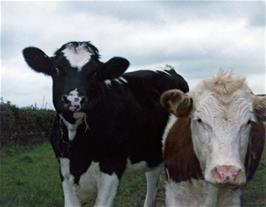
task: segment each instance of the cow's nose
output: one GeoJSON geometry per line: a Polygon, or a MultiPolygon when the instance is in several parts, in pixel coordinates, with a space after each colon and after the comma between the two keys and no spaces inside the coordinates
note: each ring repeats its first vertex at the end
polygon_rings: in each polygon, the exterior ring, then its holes
{"type": "Polygon", "coordinates": [[[65,95],[64,96],[63,94],[62,99],[64,106],[65,109],[74,112],[72,111],[77,111],[81,109],[83,104],[84,104],[85,100],[86,100],[85,97],[81,96],[65,95]]]}
{"type": "Polygon", "coordinates": [[[227,184],[238,185],[240,184],[241,176],[241,169],[237,167],[230,165],[220,165],[215,167],[214,167],[211,172],[213,179],[216,183],[217,184],[227,184]]]}

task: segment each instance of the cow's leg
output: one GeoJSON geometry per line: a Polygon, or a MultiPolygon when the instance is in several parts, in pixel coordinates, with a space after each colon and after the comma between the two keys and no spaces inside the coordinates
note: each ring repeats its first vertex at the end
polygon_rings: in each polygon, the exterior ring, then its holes
{"type": "Polygon", "coordinates": [[[64,195],[64,201],[65,205],[63,206],[68,207],[80,207],[81,205],[80,201],[75,192],[73,182],[72,182],[68,180],[64,180],[62,183],[64,195]]]}
{"type": "Polygon", "coordinates": [[[147,189],[146,196],[144,204],[144,207],[151,207],[155,205],[155,201],[157,192],[159,177],[161,170],[161,166],[159,166],[154,169],[145,173],[147,182],[147,189]]]}
{"type": "Polygon", "coordinates": [[[95,207],[111,207],[113,202],[113,200],[116,194],[119,183],[119,180],[116,174],[114,173],[111,175],[105,173],[101,173],[98,180],[97,187],[97,195],[96,202],[94,206],[95,207]]]}
{"type": "Polygon", "coordinates": [[[76,194],[74,186],[74,177],[71,175],[70,170],[70,163],[69,159],[65,158],[60,158],[60,167],[62,178],[62,184],[64,195],[64,206],[67,207],[80,207],[81,205],[80,201],[76,194]]]}

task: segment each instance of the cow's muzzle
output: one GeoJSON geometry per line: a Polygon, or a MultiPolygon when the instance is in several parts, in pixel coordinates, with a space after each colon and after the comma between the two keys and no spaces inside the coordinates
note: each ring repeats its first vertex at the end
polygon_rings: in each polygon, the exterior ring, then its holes
{"type": "Polygon", "coordinates": [[[231,165],[218,165],[211,170],[211,173],[214,183],[220,185],[235,185],[237,186],[243,184],[243,176],[245,175],[241,168],[231,165]]]}

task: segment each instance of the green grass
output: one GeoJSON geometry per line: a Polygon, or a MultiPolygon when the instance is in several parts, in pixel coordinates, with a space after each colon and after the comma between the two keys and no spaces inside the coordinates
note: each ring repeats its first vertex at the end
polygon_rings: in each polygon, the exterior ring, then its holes
{"type": "MultiPolygon", "coordinates": [[[[0,173],[0,207],[59,207],[63,206],[63,196],[58,171],[58,165],[51,148],[49,144],[45,143],[37,146],[33,148],[17,147],[8,148],[1,151],[0,158],[1,158],[0,173]]],[[[114,207],[139,207],[143,205],[146,189],[146,183],[144,175],[141,173],[134,173],[134,174],[124,177],[116,198],[114,203],[114,207]]],[[[266,153],[264,149],[263,158],[254,178],[247,186],[244,191],[244,199],[245,207],[259,207],[266,206],[266,153]]],[[[160,183],[159,194],[157,197],[157,207],[164,205],[163,175],[162,174],[160,183]]],[[[87,206],[92,206],[94,197],[93,195],[91,201],[87,206]]]]}

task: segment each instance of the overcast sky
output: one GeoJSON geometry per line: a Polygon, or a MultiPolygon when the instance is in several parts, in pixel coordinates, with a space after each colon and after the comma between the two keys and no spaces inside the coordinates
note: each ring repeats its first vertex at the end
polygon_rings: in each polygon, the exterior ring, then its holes
{"type": "Polygon", "coordinates": [[[36,73],[29,68],[24,61],[21,53],[22,49],[28,46],[38,47],[50,55],[63,44],[70,41],[90,41],[99,49],[103,63],[113,56],[122,56],[127,58],[131,64],[129,70],[144,69],[158,69],[167,64],[174,66],[177,72],[187,80],[191,89],[199,81],[216,73],[219,68],[230,69],[235,73],[246,77],[251,89],[256,93],[265,93],[265,1],[132,1],[86,1],[73,1],[15,2],[1,2],[1,96],[19,106],[28,106],[36,103],[40,107],[46,106],[52,109],[52,82],[49,77],[36,73]]]}

